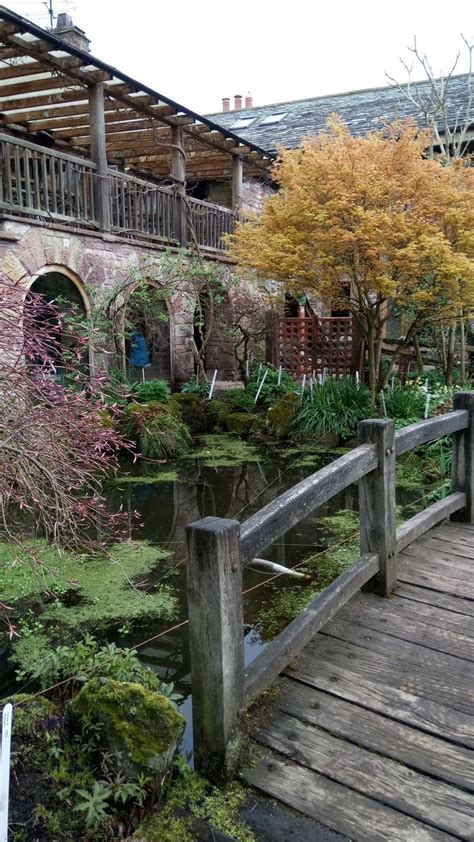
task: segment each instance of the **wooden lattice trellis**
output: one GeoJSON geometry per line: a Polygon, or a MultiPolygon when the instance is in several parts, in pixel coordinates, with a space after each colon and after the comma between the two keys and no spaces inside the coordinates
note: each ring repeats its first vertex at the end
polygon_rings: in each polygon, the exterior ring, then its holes
{"type": "Polygon", "coordinates": [[[325,369],[328,376],[337,377],[353,372],[356,368],[357,342],[353,317],[315,317],[299,317],[281,318],[276,321],[275,350],[275,365],[281,365],[297,379],[304,374],[310,375],[314,372],[322,375],[325,369]]]}

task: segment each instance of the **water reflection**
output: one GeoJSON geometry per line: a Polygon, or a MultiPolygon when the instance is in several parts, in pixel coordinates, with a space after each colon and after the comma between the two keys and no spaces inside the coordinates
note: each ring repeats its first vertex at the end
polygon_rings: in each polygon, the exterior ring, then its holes
{"type": "MultiPolygon", "coordinates": [[[[122,488],[118,487],[110,494],[109,503],[115,509],[122,506],[130,512],[140,510],[142,526],[130,519],[130,537],[149,540],[168,550],[171,555],[168,561],[160,564],[155,581],[167,580],[177,594],[180,602],[180,618],[186,617],[185,590],[185,529],[188,524],[208,515],[244,520],[318,468],[335,459],[334,453],[320,453],[319,464],[302,468],[288,467],[276,451],[271,458],[262,456],[262,461],[242,464],[232,468],[205,467],[198,462],[164,466],[166,471],[176,470],[180,479],[170,482],[147,482],[147,477],[158,472],[152,465],[124,466],[124,471],[144,480],[136,484],[124,484],[122,488]]],[[[351,487],[340,494],[319,510],[316,516],[306,518],[282,536],[261,555],[266,558],[290,567],[326,546],[318,519],[339,510],[357,508],[357,488],[351,487]]],[[[142,661],[157,672],[163,680],[174,683],[177,690],[186,698],[190,692],[190,672],[187,625],[163,636],[139,650],[142,661]]],[[[251,592],[244,599],[244,614],[247,632],[245,642],[246,662],[250,662],[264,645],[258,622],[262,601],[268,597],[268,588],[262,587],[251,592]]],[[[126,642],[134,645],[151,635],[160,633],[161,629],[136,627],[126,642]]],[[[267,576],[246,570],[243,587],[248,588],[262,581],[267,576]]],[[[286,577],[280,577],[273,587],[305,587],[286,577]]]]}

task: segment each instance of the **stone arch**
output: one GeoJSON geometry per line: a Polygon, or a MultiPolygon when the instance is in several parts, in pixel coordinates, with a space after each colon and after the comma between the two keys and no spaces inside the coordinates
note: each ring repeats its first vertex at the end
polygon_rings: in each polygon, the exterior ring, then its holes
{"type": "Polygon", "coordinates": [[[152,311],[133,314],[136,321],[137,334],[142,340],[144,354],[148,357],[148,363],[144,366],[140,365],[138,342],[133,343],[130,338],[125,336],[125,325],[130,316],[130,301],[139,288],[145,287],[160,290],[160,283],[152,279],[147,279],[133,286],[128,292],[122,311],[121,328],[123,332],[123,338],[124,369],[128,375],[137,379],[143,377],[148,380],[155,379],[167,379],[174,387],[175,379],[175,346],[174,337],[175,329],[173,307],[167,296],[154,299],[152,311]],[[138,364],[133,364],[135,355],[138,364]]]}
{"type": "Polygon", "coordinates": [[[67,286],[69,285],[70,289],[76,291],[76,296],[72,296],[71,301],[75,297],[77,301],[81,301],[85,314],[88,319],[91,313],[91,300],[79,276],[73,271],[64,265],[58,264],[49,264],[44,266],[33,274],[28,284],[29,290],[34,291],[35,284],[40,292],[41,286],[46,280],[48,276],[60,276],[69,283],[64,285],[64,290],[67,296],[67,286]]]}
{"type": "MultiPolygon", "coordinates": [[[[28,281],[27,287],[28,291],[38,293],[48,302],[55,302],[61,310],[64,302],[68,302],[76,307],[87,320],[90,316],[91,310],[90,299],[78,275],[66,266],[55,264],[49,264],[37,271],[28,281]]],[[[84,354],[83,363],[90,372],[92,365],[92,352],[89,347],[84,354]]],[[[63,347],[71,344],[66,342],[63,347]]],[[[61,345],[64,338],[61,337],[61,345]]]]}

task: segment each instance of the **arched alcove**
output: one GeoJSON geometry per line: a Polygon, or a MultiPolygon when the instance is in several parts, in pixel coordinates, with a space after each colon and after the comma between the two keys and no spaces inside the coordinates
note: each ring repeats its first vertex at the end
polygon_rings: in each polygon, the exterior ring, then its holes
{"type": "Polygon", "coordinates": [[[125,318],[125,354],[127,374],[132,379],[163,379],[173,382],[173,375],[171,330],[171,315],[166,298],[160,288],[152,284],[147,284],[136,288],[130,295],[124,310],[125,318]]]}
{"type": "MultiPolygon", "coordinates": [[[[73,274],[63,267],[50,266],[40,271],[36,276],[30,286],[29,291],[41,296],[46,305],[53,304],[56,309],[65,314],[69,313],[75,318],[79,317],[88,318],[90,311],[89,302],[81,287],[80,281],[73,274]]],[[[53,329],[55,341],[65,350],[70,350],[74,342],[68,330],[60,330],[56,321],[53,329]]],[[[42,315],[39,311],[35,318],[48,322],[51,313],[46,306],[42,315]]],[[[62,378],[61,368],[62,364],[61,354],[58,352],[56,361],[58,373],[58,379],[62,378]]],[[[90,353],[86,350],[82,362],[85,367],[90,368],[90,353]]]]}

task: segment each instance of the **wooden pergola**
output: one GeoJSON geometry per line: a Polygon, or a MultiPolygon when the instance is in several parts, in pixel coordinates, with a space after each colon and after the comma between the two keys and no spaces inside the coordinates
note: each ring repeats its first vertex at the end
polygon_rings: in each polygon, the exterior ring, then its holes
{"type": "Polygon", "coordinates": [[[86,51],[66,43],[53,32],[44,30],[4,7],[0,7],[0,126],[2,131],[49,147],[58,151],[87,157],[96,167],[99,188],[96,202],[106,218],[107,200],[101,193],[106,190],[111,165],[131,174],[140,174],[175,186],[184,192],[186,181],[232,179],[234,208],[240,207],[243,176],[270,178],[269,172],[273,159],[269,153],[207,119],[99,60],[86,51]]]}

